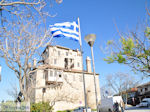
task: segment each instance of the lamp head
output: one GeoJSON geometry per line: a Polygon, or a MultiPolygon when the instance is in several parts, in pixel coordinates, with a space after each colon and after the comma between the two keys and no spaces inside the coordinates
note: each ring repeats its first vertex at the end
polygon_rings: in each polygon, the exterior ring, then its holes
{"type": "Polygon", "coordinates": [[[59,4],[63,2],[63,0],[56,0],[56,4],[57,3],[59,4]]]}
{"type": "Polygon", "coordinates": [[[86,38],[84,38],[87,43],[92,47],[95,41],[96,37],[96,35],[94,34],[89,34],[84,37],[86,38]]]}

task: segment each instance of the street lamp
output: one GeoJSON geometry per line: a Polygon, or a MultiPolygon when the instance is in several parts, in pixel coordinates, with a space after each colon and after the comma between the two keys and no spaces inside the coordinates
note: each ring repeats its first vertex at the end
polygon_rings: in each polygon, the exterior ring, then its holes
{"type": "Polygon", "coordinates": [[[0,64],[0,66],[0,82],[1,80],[1,70],[2,68],[0,64]]]}
{"type": "Polygon", "coordinates": [[[56,4],[57,3],[59,4],[63,2],[63,0],[56,0],[56,4]]]}
{"type": "Polygon", "coordinates": [[[96,35],[94,34],[88,34],[90,35],[86,35],[84,39],[85,39],[85,40],[89,45],[91,48],[92,61],[93,65],[93,72],[94,80],[95,92],[96,104],[97,112],[98,112],[98,104],[97,91],[96,81],[95,74],[96,76],[95,69],[94,59],[93,50],[93,45],[95,41],[96,37],[96,35]]]}

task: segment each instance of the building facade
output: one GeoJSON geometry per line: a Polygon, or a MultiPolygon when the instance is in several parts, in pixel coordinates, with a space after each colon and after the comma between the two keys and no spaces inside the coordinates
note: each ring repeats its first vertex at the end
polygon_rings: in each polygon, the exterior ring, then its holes
{"type": "MultiPolygon", "coordinates": [[[[78,50],[74,50],[67,48],[59,46],[47,46],[42,55],[43,60],[41,61],[42,63],[41,65],[37,67],[31,75],[32,79],[34,79],[33,83],[36,89],[32,89],[31,96],[32,96],[31,100],[34,102],[49,101],[50,105],[54,105],[54,111],[63,110],[67,110],[74,109],[80,106],[84,106],[85,105],[84,98],[83,78],[82,65],[82,61],[81,52],[78,50]]],[[[93,74],[91,68],[91,60],[88,56],[86,59],[86,70],[84,71],[85,77],[86,93],[88,106],[95,110],[96,107],[95,94],[94,79],[93,74]]],[[[99,78],[99,74],[96,74],[97,93],[98,97],[98,101],[100,104],[100,93],[99,78]]]]}
{"type": "Polygon", "coordinates": [[[138,96],[140,101],[144,98],[150,98],[150,82],[143,84],[138,86],[137,89],[138,87],[138,96]]]}

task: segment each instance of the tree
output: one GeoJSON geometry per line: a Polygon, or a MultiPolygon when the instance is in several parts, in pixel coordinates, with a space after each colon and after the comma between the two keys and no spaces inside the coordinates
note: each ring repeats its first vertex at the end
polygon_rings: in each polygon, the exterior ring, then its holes
{"type": "MultiPolygon", "coordinates": [[[[50,1],[44,0],[16,0],[18,1],[12,0],[13,1],[7,0],[1,0],[0,3],[0,13],[2,18],[0,19],[4,19],[5,16],[6,18],[6,15],[4,14],[2,14],[8,12],[8,14],[13,15],[11,14],[18,16],[18,17],[22,15],[23,14],[25,14],[25,11],[29,10],[33,10],[30,13],[32,12],[35,13],[34,11],[37,11],[40,15],[44,14],[48,14],[49,13],[44,13],[43,11],[47,4],[48,5],[50,4],[52,7],[52,2],[53,0],[48,0],[50,1]],[[25,10],[26,9],[28,10],[25,10]]],[[[58,3],[62,3],[63,0],[55,0],[58,3]]],[[[8,19],[8,15],[7,14],[7,19],[8,19]]]]}
{"type": "MultiPolygon", "coordinates": [[[[49,6],[51,7],[53,6],[52,2],[53,0],[17,0],[18,1],[13,0],[9,1],[11,0],[1,0],[0,3],[0,17],[1,23],[0,27],[4,27],[11,21],[22,21],[22,20],[25,14],[28,18],[35,18],[35,20],[38,20],[40,17],[45,23],[45,17],[46,19],[45,15],[46,16],[54,17],[56,15],[51,15],[49,11],[45,9],[49,7],[49,6]]],[[[60,3],[63,1],[61,0],[54,0],[55,1],[58,3],[60,3]]]]}
{"type": "Polygon", "coordinates": [[[107,88],[108,91],[109,89],[108,94],[111,92],[112,92],[112,95],[118,94],[122,96],[123,93],[126,93],[126,103],[127,101],[127,91],[131,89],[132,88],[136,87],[137,86],[139,82],[132,76],[128,74],[122,73],[115,73],[117,74],[112,74],[108,75],[106,79],[106,83],[105,88],[106,86],[105,90],[107,88]]]}
{"type": "Polygon", "coordinates": [[[7,90],[7,94],[12,97],[13,97],[13,98],[15,102],[18,96],[19,91],[17,87],[17,84],[11,83],[10,82],[11,87],[12,88],[7,90]]]}
{"type": "Polygon", "coordinates": [[[28,98],[27,91],[28,91],[26,87],[27,87],[26,83],[29,77],[30,72],[33,68],[32,64],[34,58],[39,59],[41,59],[37,57],[39,56],[38,53],[42,52],[41,48],[46,46],[51,43],[49,42],[51,41],[49,31],[45,30],[45,29],[40,27],[40,22],[35,22],[33,18],[33,20],[30,19],[29,21],[28,19],[25,21],[20,21],[9,23],[9,27],[5,27],[5,29],[0,29],[1,38],[0,39],[0,57],[4,59],[8,67],[15,72],[17,79],[18,77],[20,90],[22,92],[25,99],[25,100],[29,100],[28,98]]]}
{"type": "MultiPolygon", "coordinates": [[[[4,59],[8,67],[15,72],[17,79],[18,77],[20,90],[21,91],[26,101],[29,100],[29,96],[27,92],[28,90],[27,81],[29,78],[30,71],[35,68],[32,65],[33,61],[34,57],[35,58],[39,60],[39,55],[42,51],[42,47],[44,47],[49,44],[50,44],[51,41],[49,32],[46,27],[46,19],[47,15],[52,17],[52,15],[50,15],[49,11],[45,11],[45,7],[49,6],[48,5],[52,6],[52,0],[46,1],[48,0],[21,0],[15,1],[5,0],[1,0],[0,3],[0,18],[1,22],[0,27],[0,57],[4,59]]],[[[63,1],[61,0],[56,0],[57,3],[61,3],[63,1]]]]}
{"type": "Polygon", "coordinates": [[[77,92],[78,91],[73,88],[72,90],[68,91],[67,91],[63,88],[58,88],[60,87],[56,88],[55,87],[56,91],[55,90],[54,94],[49,95],[49,97],[47,97],[47,102],[49,102],[53,108],[54,104],[55,106],[55,103],[62,101],[68,102],[71,103],[77,103],[79,99],[80,96],[79,95],[77,92]]]}
{"type": "Polygon", "coordinates": [[[113,96],[114,92],[111,88],[112,87],[110,87],[106,84],[107,85],[103,85],[100,89],[101,89],[101,99],[103,99],[109,96],[113,96]]]}
{"type": "Polygon", "coordinates": [[[0,3],[0,17],[1,25],[0,23],[1,32],[4,33],[6,32],[1,30],[6,30],[6,27],[11,27],[9,26],[10,24],[8,23],[12,23],[18,21],[18,23],[22,23],[23,21],[30,20],[30,19],[38,22],[39,21],[43,22],[43,25],[46,26],[46,21],[47,17],[53,17],[57,15],[51,15],[50,12],[50,10],[45,9],[48,8],[52,8],[53,4],[53,2],[51,1],[56,1],[58,3],[62,3],[62,0],[17,0],[18,1],[12,0],[1,0],[0,3]]]}
{"type": "Polygon", "coordinates": [[[40,111],[38,112],[42,111],[41,112],[43,111],[48,112],[46,111],[51,112],[52,112],[53,109],[52,106],[49,105],[49,102],[42,102],[38,103],[35,103],[31,104],[30,111],[33,112],[40,111]]]}
{"type": "Polygon", "coordinates": [[[136,72],[136,71],[144,73],[144,76],[150,76],[150,27],[148,23],[149,21],[149,16],[147,21],[147,23],[139,29],[136,30],[138,31],[132,31],[123,34],[118,31],[118,28],[117,30],[119,34],[120,39],[119,42],[117,42],[113,40],[109,40],[107,43],[107,47],[108,47],[110,51],[110,55],[103,60],[107,61],[108,63],[112,63],[116,62],[120,64],[124,64],[129,66],[130,67],[136,72]]]}
{"type": "Polygon", "coordinates": [[[116,74],[111,74],[106,77],[106,84],[110,89],[111,87],[111,92],[112,90],[113,94],[120,94],[120,96],[122,92],[125,91],[129,90],[131,88],[135,87],[138,83],[136,79],[132,76],[128,74],[122,73],[114,73],[116,74]]]}

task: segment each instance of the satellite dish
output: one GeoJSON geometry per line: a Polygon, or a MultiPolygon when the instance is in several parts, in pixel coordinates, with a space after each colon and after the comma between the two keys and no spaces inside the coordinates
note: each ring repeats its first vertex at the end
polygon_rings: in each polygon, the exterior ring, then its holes
{"type": "Polygon", "coordinates": [[[63,2],[63,0],[57,0],[55,1],[59,4],[63,2]]]}

